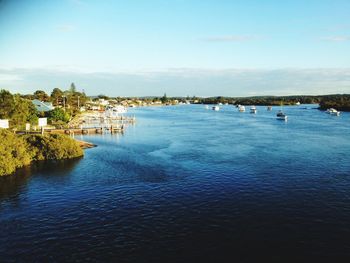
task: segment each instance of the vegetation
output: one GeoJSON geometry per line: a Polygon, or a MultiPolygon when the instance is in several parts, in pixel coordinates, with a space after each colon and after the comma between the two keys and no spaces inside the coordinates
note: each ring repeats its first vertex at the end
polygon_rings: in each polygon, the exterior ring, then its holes
{"type": "Polygon", "coordinates": [[[320,109],[327,109],[332,107],[341,110],[346,111],[350,111],[350,95],[346,94],[336,94],[334,95],[326,95],[312,96],[308,95],[290,96],[266,96],[244,97],[221,97],[197,98],[195,103],[204,104],[213,104],[224,103],[246,105],[279,105],[282,103],[285,105],[294,105],[298,102],[302,104],[320,104],[320,109]]]}
{"type": "Polygon", "coordinates": [[[38,115],[35,107],[30,100],[25,99],[21,98],[19,94],[13,95],[8,91],[4,90],[0,90],[0,119],[9,119],[11,127],[18,128],[23,128],[26,123],[37,124],[38,115]]]}
{"type": "Polygon", "coordinates": [[[35,91],[33,95],[34,95],[34,98],[38,100],[47,102],[50,101],[50,98],[48,94],[45,93],[47,92],[40,90],[36,90],[38,91],[35,91]]]}
{"type": "Polygon", "coordinates": [[[0,141],[2,142],[0,145],[0,176],[11,174],[18,168],[22,167],[29,164],[33,161],[42,160],[49,160],[68,159],[83,156],[83,151],[77,142],[71,138],[65,135],[54,134],[44,135],[17,135],[5,129],[0,129],[0,141]]]}
{"type": "Polygon", "coordinates": [[[65,109],[60,108],[56,108],[53,110],[48,112],[47,115],[48,119],[50,123],[60,122],[67,123],[70,119],[71,118],[70,114],[66,111],[63,110],[65,109]]]}
{"type": "Polygon", "coordinates": [[[320,109],[325,110],[330,108],[334,108],[341,111],[350,111],[350,95],[334,95],[330,96],[324,96],[321,100],[319,104],[320,105],[320,109]]]}
{"type": "Polygon", "coordinates": [[[166,93],[165,93],[163,97],[160,99],[163,104],[167,103],[168,101],[168,99],[166,93]]]}

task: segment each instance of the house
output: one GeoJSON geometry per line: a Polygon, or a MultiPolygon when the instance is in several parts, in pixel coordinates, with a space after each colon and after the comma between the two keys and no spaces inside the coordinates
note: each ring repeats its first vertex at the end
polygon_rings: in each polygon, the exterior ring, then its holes
{"type": "Polygon", "coordinates": [[[51,102],[45,102],[35,99],[33,100],[32,101],[32,102],[34,105],[37,111],[41,112],[45,112],[50,111],[54,109],[54,107],[51,102]]]}

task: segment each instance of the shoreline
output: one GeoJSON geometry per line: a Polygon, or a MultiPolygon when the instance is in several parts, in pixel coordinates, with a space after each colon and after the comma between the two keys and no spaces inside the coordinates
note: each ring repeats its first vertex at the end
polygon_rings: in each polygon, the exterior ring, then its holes
{"type": "Polygon", "coordinates": [[[75,140],[79,145],[82,149],[88,149],[97,147],[97,145],[92,143],[80,140],[75,139],[75,140]]]}

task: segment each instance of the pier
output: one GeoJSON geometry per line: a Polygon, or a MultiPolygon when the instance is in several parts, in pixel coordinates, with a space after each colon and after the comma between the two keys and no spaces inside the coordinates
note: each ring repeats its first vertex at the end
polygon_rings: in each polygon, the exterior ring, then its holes
{"type": "Polygon", "coordinates": [[[19,130],[15,133],[22,134],[43,134],[47,133],[54,134],[66,134],[74,137],[74,135],[102,134],[109,133],[120,133],[124,132],[125,127],[130,124],[135,124],[136,120],[135,116],[109,116],[105,114],[100,113],[96,114],[84,114],[71,121],[67,128],[47,127],[43,127],[37,130],[25,131],[19,130]]]}

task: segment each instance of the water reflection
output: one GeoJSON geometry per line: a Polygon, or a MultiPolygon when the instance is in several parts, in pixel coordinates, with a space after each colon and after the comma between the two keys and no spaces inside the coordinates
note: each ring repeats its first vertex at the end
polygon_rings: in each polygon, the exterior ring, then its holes
{"type": "Polygon", "coordinates": [[[9,201],[14,205],[18,204],[20,194],[27,191],[27,187],[33,176],[38,177],[57,180],[61,180],[67,178],[70,174],[74,167],[80,162],[81,158],[74,158],[76,159],[53,161],[44,161],[36,162],[29,166],[24,167],[17,170],[15,174],[7,176],[0,177],[0,204],[4,201],[9,201]]]}

